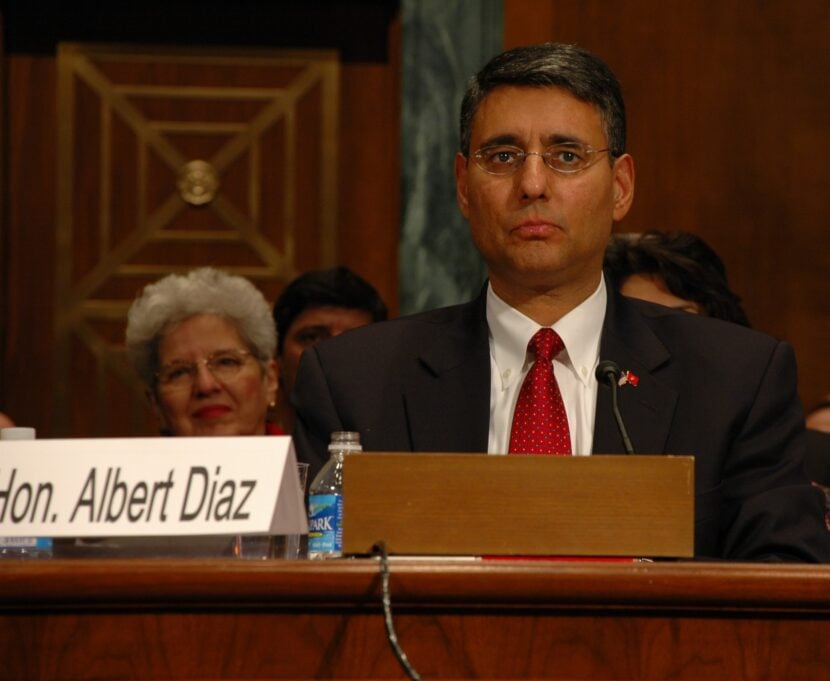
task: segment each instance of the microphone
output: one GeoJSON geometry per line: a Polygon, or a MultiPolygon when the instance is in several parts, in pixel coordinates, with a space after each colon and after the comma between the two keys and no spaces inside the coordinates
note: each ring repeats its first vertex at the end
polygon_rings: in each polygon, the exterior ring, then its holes
{"type": "Polygon", "coordinates": [[[595,376],[600,383],[606,384],[611,388],[612,396],[612,409],[623,444],[626,454],[633,454],[634,450],[622,417],[618,407],[618,381],[622,374],[620,367],[613,361],[609,360],[600,361],[595,372],[595,376]]]}

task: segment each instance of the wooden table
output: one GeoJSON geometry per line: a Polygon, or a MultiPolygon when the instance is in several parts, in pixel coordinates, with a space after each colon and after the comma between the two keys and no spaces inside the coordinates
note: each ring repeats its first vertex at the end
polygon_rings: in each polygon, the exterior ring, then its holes
{"type": "MultiPolygon", "coordinates": [[[[393,609],[400,643],[424,679],[730,679],[820,680],[830,678],[830,566],[766,565],[714,563],[608,563],[586,562],[411,560],[392,560],[393,609]]],[[[369,559],[324,562],[204,560],[91,560],[3,561],[0,565],[0,679],[405,679],[386,641],[379,595],[379,563],[369,559]]]]}

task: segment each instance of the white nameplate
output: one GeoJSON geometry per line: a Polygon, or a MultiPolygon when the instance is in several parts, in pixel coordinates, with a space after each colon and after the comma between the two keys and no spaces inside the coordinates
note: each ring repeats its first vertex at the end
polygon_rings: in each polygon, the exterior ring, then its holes
{"type": "Polygon", "coordinates": [[[0,442],[0,536],[90,537],[241,534],[307,534],[307,520],[291,437],[263,436],[259,437],[171,437],[111,439],[50,439],[0,442]]]}

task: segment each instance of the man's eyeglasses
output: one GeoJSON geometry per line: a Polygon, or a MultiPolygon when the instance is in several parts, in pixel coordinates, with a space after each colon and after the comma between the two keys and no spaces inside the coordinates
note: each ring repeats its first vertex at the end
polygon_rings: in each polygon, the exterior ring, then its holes
{"type": "Polygon", "coordinates": [[[607,148],[597,150],[590,146],[575,142],[568,142],[551,145],[541,152],[529,152],[513,145],[492,145],[483,147],[474,153],[472,157],[477,166],[486,172],[495,175],[511,175],[521,168],[528,156],[536,155],[540,157],[548,167],[559,173],[572,174],[582,171],[593,165],[602,153],[611,151],[607,148]]]}
{"type": "Polygon", "coordinates": [[[218,351],[205,358],[192,362],[173,362],[162,367],[156,374],[159,386],[165,390],[179,390],[191,388],[197,375],[199,365],[204,365],[218,381],[229,381],[237,376],[250,357],[252,353],[242,350],[231,349],[218,351]]]}

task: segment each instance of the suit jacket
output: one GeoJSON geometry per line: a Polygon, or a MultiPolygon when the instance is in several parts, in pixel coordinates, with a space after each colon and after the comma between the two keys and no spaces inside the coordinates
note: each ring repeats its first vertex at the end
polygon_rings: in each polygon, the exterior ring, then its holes
{"type": "MultiPolygon", "coordinates": [[[[599,358],[612,360],[639,377],[638,386],[625,385],[619,390],[619,407],[637,453],[694,454],[695,458],[695,555],[713,558],[830,561],[830,535],[824,527],[822,493],[810,487],[802,468],[804,441],[803,414],[797,397],[795,361],[791,346],[750,329],[620,296],[609,288],[599,358]]],[[[365,451],[486,452],[488,447],[490,362],[484,291],[475,301],[353,330],[304,352],[292,400],[299,414],[294,438],[300,460],[311,463],[311,476],[325,463],[330,433],[337,430],[358,431],[365,451]]],[[[610,387],[599,387],[593,445],[593,453],[625,453],[612,413],[610,387]]]]}
{"type": "Polygon", "coordinates": [[[806,440],[805,470],[809,479],[818,483],[826,487],[830,487],[830,433],[808,429],[806,433],[807,441],[806,440]]]}

